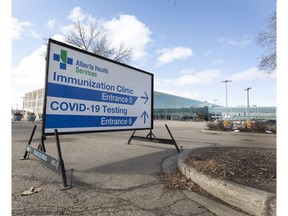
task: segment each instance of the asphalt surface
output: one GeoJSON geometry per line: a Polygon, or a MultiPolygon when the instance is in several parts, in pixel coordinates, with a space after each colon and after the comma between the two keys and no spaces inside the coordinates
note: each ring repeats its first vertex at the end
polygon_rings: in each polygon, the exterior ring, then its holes
{"type": "MultiPolygon", "coordinates": [[[[61,147],[66,170],[75,169],[73,173],[73,188],[66,190],[61,190],[62,180],[58,172],[31,154],[28,160],[19,160],[23,156],[34,124],[26,121],[12,122],[12,215],[137,215],[216,215],[209,210],[191,198],[191,194],[187,195],[187,191],[175,190],[165,188],[158,175],[162,172],[162,164],[165,159],[178,154],[174,146],[132,140],[131,145],[126,144],[133,131],[101,133],[92,133],[60,136],[61,147]],[[33,186],[38,186],[42,189],[37,193],[27,196],[21,196],[21,193],[33,186]]],[[[205,134],[200,131],[205,127],[205,123],[179,122],[165,122],[155,121],[153,133],[160,138],[170,138],[164,124],[167,124],[179,146],[185,149],[200,147],[220,145],[227,146],[240,146],[276,148],[276,136],[272,134],[248,134],[244,133],[226,134],[205,134]]],[[[45,142],[47,153],[53,156],[57,157],[55,136],[50,136],[45,142]]],[[[40,140],[40,134],[41,124],[35,124],[38,125],[32,144],[36,148],[40,140]]],[[[149,131],[137,131],[136,135],[146,136],[149,131]]]]}

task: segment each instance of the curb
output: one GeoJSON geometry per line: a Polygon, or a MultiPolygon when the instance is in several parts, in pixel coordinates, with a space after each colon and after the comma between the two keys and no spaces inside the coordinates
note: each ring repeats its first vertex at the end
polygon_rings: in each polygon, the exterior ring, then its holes
{"type": "Polygon", "coordinates": [[[276,195],[272,193],[267,192],[231,182],[212,178],[199,172],[192,167],[185,164],[185,160],[189,154],[193,150],[185,151],[181,152],[178,159],[178,167],[182,174],[196,183],[205,190],[209,193],[227,203],[255,216],[264,216],[268,215],[275,216],[276,214],[276,195]]]}
{"type": "Polygon", "coordinates": [[[237,211],[231,208],[210,199],[206,197],[204,197],[194,192],[186,191],[184,191],[184,194],[191,199],[196,202],[208,209],[215,214],[221,216],[248,216],[247,214],[237,211]]]}
{"type": "MultiPolygon", "coordinates": [[[[190,199],[196,202],[202,206],[209,210],[215,214],[221,216],[247,216],[247,214],[237,211],[218,202],[212,200],[206,197],[194,192],[187,191],[183,191],[184,194],[190,199]]],[[[162,164],[162,171],[165,173],[169,173],[167,174],[174,172],[178,167],[178,163],[177,165],[179,155],[178,153],[176,154],[171,156],[165,159],[164,160],[162,164]]]]}
{"type": "Polygon", "coordinates": [[[234,135],[241,135],[245,134],[251,136],[264,136],[269,135],[269,136],[273,135],[276,136],[276,134],[274,133],[270,134],[262,132],[264,133],[260,133],[246,132],[242,132],[226,131],[216,130],[202,129],[201,131],[202,133],[211,134],[217,134],[234,135]]]}
{"type": "Polygon", "coordinates": [[[221,131],[216,131],[212,130],[202,129],[201,131],[202,133],[213,134],[220,134],[223,132],[221,131]]]}

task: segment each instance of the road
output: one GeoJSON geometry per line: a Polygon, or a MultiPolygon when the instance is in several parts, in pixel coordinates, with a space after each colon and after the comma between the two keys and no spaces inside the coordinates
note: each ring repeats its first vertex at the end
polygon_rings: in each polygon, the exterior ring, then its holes
{"type": "MultiPolygon", "coordinates": [[[[132,140],[131,145],[126,144],[133,131],[101,133],[93,133],[69,135],[60,135],[60,141],[66,170],[75,169],[73,173],[73,185],[72,189],[61,191],[62,180],[58,172],[30,154],[29,160],[19,160],[23,155],[34,124],[22,121],[23,122],[12,122],[12,215],[145,215],[197,215],[206,216],[214,214],[196,202],[180,190],[173,190],[165,188],[159,177],[162,170],[162,164],[163,160],[177,153],[174,146],[132,140]],[[41,192],[27,196],[21,196],[22,192],[34,185],[41,186],[41,192]]],[[[153,133],[160,138],[170,138],[164,124],[167,124],[179,146],[185,149],[215,145],[257,147],[276,148],[276,136],[272,134],[252,134],[242,133],[228,134],[224,133],[219,135],[201,133],[206,123],[155,121],[153,133]]],[[[45,142],[47,153],[57,157],[55,137],[51,136],[45,142]]],[[[37,146],[39,142],[41,125],[36,123],[37,128],[32,145],[37,146]]],[[[146,136],[149,131],[137,131],[136,135],[146,136]]]]}

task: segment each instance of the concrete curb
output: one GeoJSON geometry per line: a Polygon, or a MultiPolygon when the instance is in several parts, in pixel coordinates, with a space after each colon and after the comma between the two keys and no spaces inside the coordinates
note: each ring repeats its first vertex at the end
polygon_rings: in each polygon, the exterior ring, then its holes
{"type": "Polygon", "coordinates": [[[201,131],[202,133],[213,134],[220,134],[223,132],[221,131],[217,131],[205,129],[202,129],[201,131]]]}
{"type": "MultiPolygon", "coordinates": [[[[184,194],[190,199],[196,202],[204,207],[208,209],[215,214],[221,216],[247,216],[247,214],[237,211],[218,202],[212,200],[204,196],[198,194],[194,192],[187,191],[183,191],[184,194]]],[[[175,171],[178,167],[178,159],[179,155],[178,153],[176,154],[171,156],[165,159],[164,160],[162,164],[162,171],[165,173],[171,173],[175,171]]]]}
{"type": "Polygon", "coordinates": [[[209,193],[218,198],[229,204],[238,208],[248,213],[258,216],[270,215],[272,216],[276,215],[276,195],[271,193],[245,186],[241,185],[228,181],[221,180],[209,177],[199,172],[195,169],[185,164],[185,160],[189,154],[192,150],[187,150],[182,152],[179,156],[178,161],[178,167],[182,174],[189,178],[209,193]]]}
{"type": "Polygon", "coordinates": [[[208,209],[215,214],[221,216],[247,216],[249,215],[235,210],[231,208],[219,203],[212,200],[206,197],[204,197],[194,192],[186,191],[184,191],[185,195],[191,199],[192,200],[198,203],[208,209]]]}
{"type": "Polygon", "coordinates": [[[247,132],[242,132],[226,131],[216,130],[202,129],[201,131],[202,133],[211,134],[215,134],[232,135],[241,135],[245,134],[251,136],[265,136],[269,135],[270,136],[274,136],[272,135],[276,136],[276,134],[274,133],[270,134],[266,133],[262,132],[264,133],[247,132]]]}

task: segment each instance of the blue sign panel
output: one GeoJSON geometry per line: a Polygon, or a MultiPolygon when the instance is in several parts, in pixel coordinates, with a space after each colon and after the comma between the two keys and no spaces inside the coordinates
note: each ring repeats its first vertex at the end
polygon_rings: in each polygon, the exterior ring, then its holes
{"type": "Polygon", "coordinates": [[[58,129],[58,133],[69,133],[86,132],[109,131],[126,130],[149,129],[153,129],[153,74],[92,54],[60,42],[50,39],[48,46],[48,54],[46,78],[43,126],[44,134],[48,135],[54,133],[54,129],[58,129]]]}

